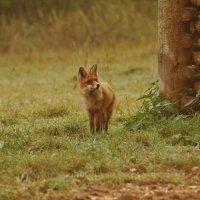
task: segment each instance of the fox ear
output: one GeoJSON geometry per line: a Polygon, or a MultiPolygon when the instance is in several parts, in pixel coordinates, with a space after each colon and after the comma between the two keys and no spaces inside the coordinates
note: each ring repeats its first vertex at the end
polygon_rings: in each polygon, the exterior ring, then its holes
{"type": "Polygon", "coordinates": [[[97,76],[98,75],[97,64],[94,64],[90,70],[90,73],[93,75],[97,76]]]}
{"type": "Polygon", "coordinates": [[[83,78],[86,77],[87,73],[83,67],[80,67],[79,69],[78,76],[79,78],[83,78]]]}

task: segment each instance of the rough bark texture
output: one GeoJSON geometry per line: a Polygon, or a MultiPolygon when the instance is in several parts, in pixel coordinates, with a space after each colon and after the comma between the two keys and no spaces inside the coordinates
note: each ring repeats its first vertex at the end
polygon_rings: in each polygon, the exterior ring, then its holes
{"type": "Polygon", "coordinates": [[[200,67],[198,66],[200,63],[200,55],[198,50],[199,46],[199,37],[197,27],[199,8],[190,0],[159,0],[159,61],[159,72],[160,80],[159,82],[160,94],[171,101],[181,110],[185,110],[185,105],[189,101],[196,96],[194,82],[199,79],[198,75],[200,71],[200,67]],[[184,94],[183,89],[184,91],[185,87],[189,94],[184,94]]]}

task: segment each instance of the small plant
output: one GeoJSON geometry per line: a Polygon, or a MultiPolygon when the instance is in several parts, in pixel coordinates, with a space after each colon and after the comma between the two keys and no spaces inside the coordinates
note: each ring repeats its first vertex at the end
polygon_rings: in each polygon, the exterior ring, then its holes
{"type": "Polygon", "coordinates": [[[176,117],[179,112],[177,108],[169,101],[161,97],[158,92],[158,83],[157,81],[153,83],[152,83],[150,88],[147,89],[144,94],[138,100],[143,101],[141,107],[129,120],[126,124],[126,126],[129,130],[136,131],[151,126],[156,121],[164,119],[176,117]]]}
{"type": "Polygon", "coordinates": [[[152,130],[160,133],[162,137],[167,138],[167,142],[172,145],[194,146],[198,148],[200,143],[199,136],[197,136],[198,128],[196,128],[196,124],[198,124],[199,120],[198,115],[194,115],[194,118],[189,118],[188,115],[184,115],[180,114],[179,110],[169,101],[164,99],[159,95],[158,90],[158,86],[157,82],[154,82],[149,89],[146,90],[144,94],[138,99],[143,101],[141,106],[139,110],[132,116],[128,120],[125,125],[128,130],[133,131],[143,130],[148,128],[149,131],[152,130]]]}

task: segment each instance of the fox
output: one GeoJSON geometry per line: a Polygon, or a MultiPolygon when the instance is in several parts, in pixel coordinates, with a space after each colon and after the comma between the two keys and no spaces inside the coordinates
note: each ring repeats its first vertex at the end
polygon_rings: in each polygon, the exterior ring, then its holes
{"type": "Polygon", "coordinates": [[[108,130],[109,121],[110,121],[112,115],[115,102],[115,95],[114,91],[111,87],[107,82],[100,82],[98,78],[98,69],[97,64],[96,64],[91,67],[91,68],[89,72],[88,72],[82,67],[79,68],[78,75],[78,79],[80,91],[81,95],[82,95],[84,104],[88,114],[89,120],[90,131],[93,133],[96,132],[103,132],[103,131],[107,132],[108,130]]]}

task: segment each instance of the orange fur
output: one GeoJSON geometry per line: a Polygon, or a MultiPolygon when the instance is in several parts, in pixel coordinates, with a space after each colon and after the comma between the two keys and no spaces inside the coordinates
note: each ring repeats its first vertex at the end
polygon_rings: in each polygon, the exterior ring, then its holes
{"type": "Polygon", "coordinates": [[[99,82],[98,79],[97,69],[97,65],[94,65],[90,70],[89,72],[86,72],[84,68],[81,67],[79,70],[78,77],[79,84],[81,93],[85,104],[86,110],[88,111],[88,115],[90,124],[90,128],[91,132],[95,132],[107,131],[108,127],[109,121],[112,115],[115,100],[115,96],[114,92],[108,83],[104,82],[99,82]]]}

